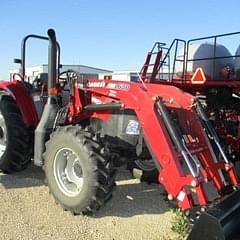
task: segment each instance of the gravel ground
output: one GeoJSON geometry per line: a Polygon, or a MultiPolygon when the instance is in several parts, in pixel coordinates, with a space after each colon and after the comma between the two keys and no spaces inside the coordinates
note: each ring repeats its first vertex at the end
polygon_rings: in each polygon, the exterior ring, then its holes
{"type": "Polygon", "coordinates": [[[0,232],[1,230],[0,239],[6,240],[10,239],[14,240],[23,239],[52,239],[56,240],[77,239],[93,239],[120,240],[132,239],[167,240],[174,235],[171,231],[171,222],[173,215],[169,210],[166,202],[164,202],[161,188],[156,184],[139,183],[139,181],[130,177],[127,171],[121,170],[117,178],[117,187],[113,197],[104,207],[92,217],[80,216],[74,216],[67,212],[63,211],[61,207],[55,204],[53,197],[49,195],[48,189],[43,183],[44,176],[42,171],[38,168],[34,167],[30,167],[26,171],[12,175],[8,175],[0,174],[0,232]]]}

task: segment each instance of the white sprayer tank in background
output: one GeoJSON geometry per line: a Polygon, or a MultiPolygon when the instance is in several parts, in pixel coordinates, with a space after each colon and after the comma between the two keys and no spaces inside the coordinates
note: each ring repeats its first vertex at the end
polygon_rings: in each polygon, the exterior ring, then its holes
{"type": "MultiPolygon", "coordinates": [[[[221,79],[220,72],[223,68],[229,66],[227,67],[233,68],[234,66],[234,62],[233,58],[223,58],[219,59],[215,59],[215,68],[214,66],[214,60],[204,60],[188,61],[187,68],[187,72],[189,73],[193,73],[197,68],[201,67],[206,75],[216,80],[221,79]],[[215,69],[213,70],[214,67],[215,69]]],[[[200,44],[193,44],[189,45],[188,54],[188,60],[195,59],[213,58],[214,56],[214,44],[210,43],[204,43],[200,44]]],[[[232,56],[231,54],[226,47],[220,44],[217,44],[216,47],[215,57],[221,57],[232,56]]],[[[176,63],[176,67],[175,71],[177,74],[181,74],[183,70],[183,65],[182,63],[177,61],[176,63]]],[[[184,49],[182,48],[179,52],[177,58],[178,59],[183,59],[183,57],[184,49]]],[[[240,66],[240,57],[239,59],[239,68],[240,66]]]]}

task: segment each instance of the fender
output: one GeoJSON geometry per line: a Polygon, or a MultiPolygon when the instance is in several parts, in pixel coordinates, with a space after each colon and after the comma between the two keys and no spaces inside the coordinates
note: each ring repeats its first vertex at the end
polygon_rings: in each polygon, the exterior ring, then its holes
{"type": "MultiPolygon", "coordinates": [[[[34,103],[26,87],[22,82],[15,80],[11,81],[4,81],[0,82],[0,91],[2,90],[13,97],[16,102],[17,106],[18,106],[23,118],[23,120],[28,127],[31,127],[36,128],[36,127],[38,123],[38,118],[37,111],[36,111],[34,103]]],[[[1,97],[5,94],[4,93],[0,95],[2,96],[1,97]]]]}

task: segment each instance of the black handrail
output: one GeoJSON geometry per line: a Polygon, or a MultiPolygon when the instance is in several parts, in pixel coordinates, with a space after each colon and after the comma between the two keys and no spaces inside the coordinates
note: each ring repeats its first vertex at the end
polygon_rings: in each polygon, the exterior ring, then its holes
{"type": "MultiPolygon", "coordinates": [[[[181,39],[177,39],[177,38],[173,40],[164,57],[161,61],[159,65],[158,70],[159,71],[165,61],[170,54],[171,51],[174,45],[176,44],[175,52],[174,56],[173,69],[172,69],[174,74],[175,70],[175,62],[178,61],[185,63],[185,59],[186,55],[185,53],[186,47],[186,41],[181,39]],[[183,44],[184,49],[183,60],[179,60],[177,59],[177,55],[178,43],[180,42],[184,43],[183,44]]],[[[183,74],[185,71],[185,64],[183,64],[183,74]]]]}
{"type": "Polygon", "coordinates": [[[208,39],[215,38],[223,37],[233,35],[239,35],[240,33],[240,32],[231,32],[233,33],[229,33],[223,34],[215,35],[204,37],[191,39],[187,41],[187,43],[195,41],[204,40],[208,39]]]}
{"type": "MultiPolygon", "coordinates": [[[[221,34],[204,37],[191,39],[187,41],[186,59],[185,66],[185,73],[187,73],[187,69],[189,61],[190,62],[208,60],[213,60],[212,76],[214,76],[215,71],[216,61],[218,59],[225,59],[229,58],[240,57],[240,55],[225,56],[217,57],[216,54],[216,50],[217,42],[218,38],[219,38],[236,35],[240,35],[240,32],[233,32],[231,33],[221,34]],[[188,59],[189,55],[189,46],[194,42],[206,40],[208,40],[209,39],[213,39],[214,45],[213,53],[213,57],[209,58],[210,57],[204,58],[188,59]]],[[[186,74],[184,74],[184,80],[186,80],[186,74]]]]}
{"type": "MultiPolygon", "coordinates": [[[[166,43],[160,42],[155,42],[152,48],[151,53],[153,53],[155,48],[157,47],[159,49],[160,48],[164,49],[164,46],[166,46],[166,43]]],[[[166,48],[165,47],[165,49],[166,49],[166,48]]]]}

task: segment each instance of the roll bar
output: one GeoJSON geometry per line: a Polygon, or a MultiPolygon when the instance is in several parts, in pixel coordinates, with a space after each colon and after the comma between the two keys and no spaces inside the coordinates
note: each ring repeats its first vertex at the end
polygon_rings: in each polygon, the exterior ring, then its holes
{"type": "MultiPolygon", "coordinates": [[[[26,36],[25,36],[22,41],[21,48],[21,59],[14,59],[14,63],[22,64],[21,65],[21,69],[20,71],[23,78],[23,81],[25,76],[26,70],[26,50],[27,40],[31,38],[36,39],[45,40],[49,41],[49,37],[42,36],[40,35],[30,34],[26,36]]],[[[61,66],[60,61],[60,44],[57,42],[56,41],[57,47],[57,70],[58,76],[60,71],[61,66]]]]}

